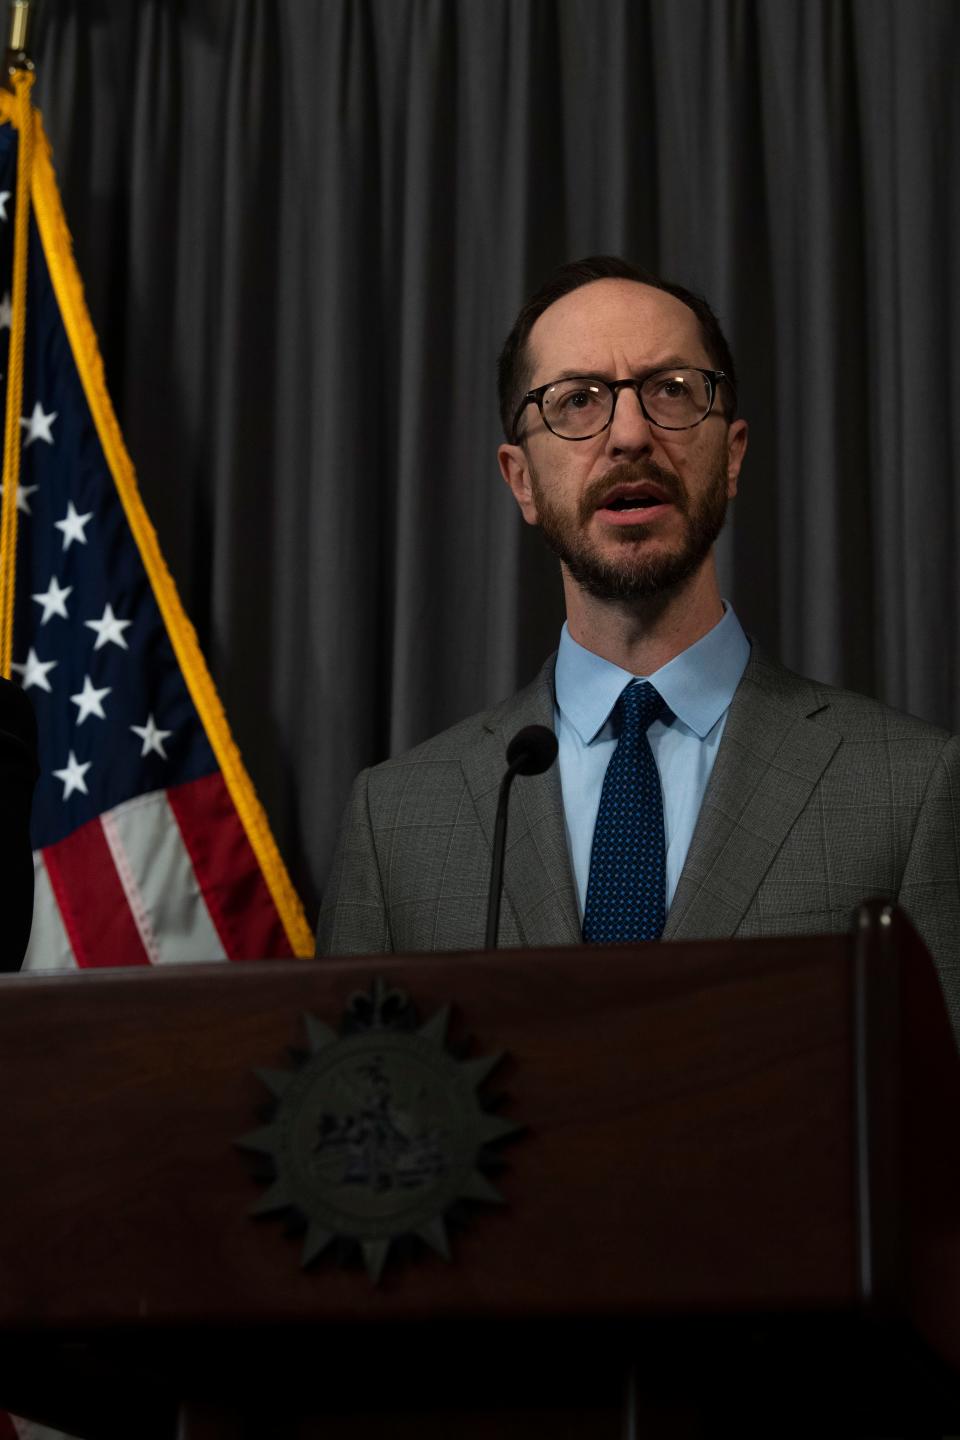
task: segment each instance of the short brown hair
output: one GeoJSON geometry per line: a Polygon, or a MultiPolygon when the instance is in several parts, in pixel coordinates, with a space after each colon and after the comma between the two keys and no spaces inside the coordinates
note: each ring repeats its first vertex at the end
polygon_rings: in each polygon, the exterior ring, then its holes
{"type": "Polygon", "coordinates": [[[691,310],[698,320],[705,349],[713,365],[728,377],[724,401],[724,412],[728,421],[734,418],[736,410],[736,375],[733,357],[715,314],[704,297],[616,256],[595,256],[569,262],[556,269],[520,310],[500,354],[498,362],[498,391],[501,422],[507,441],[514,444],[513,419],[524,395],[529,387],[530,371],[527,343],[533,324],[553,303],[581,286],[603,279],[624,279],[659,289],[677,298],[691,310]]]}

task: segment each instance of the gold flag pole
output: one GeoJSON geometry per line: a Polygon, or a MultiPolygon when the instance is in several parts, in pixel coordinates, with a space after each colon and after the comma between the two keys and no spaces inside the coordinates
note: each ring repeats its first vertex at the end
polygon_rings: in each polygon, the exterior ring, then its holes
{"type": "Polygon", "coordinates": [[[0,676],[11,677],[17,526],[17,498],[21,452],[21,411],[26,310],[28,227],[34,128],[30,94],[34,79],[33,66],[26,51],[30,0],[12,0],[5,81],[17,96],[14,123],[18,131],[18,152],[14,223],[13,269],[11,282],[12,316],[8,356],[8,381],[3,431],[2,500],[0,507],[0,676]]]}

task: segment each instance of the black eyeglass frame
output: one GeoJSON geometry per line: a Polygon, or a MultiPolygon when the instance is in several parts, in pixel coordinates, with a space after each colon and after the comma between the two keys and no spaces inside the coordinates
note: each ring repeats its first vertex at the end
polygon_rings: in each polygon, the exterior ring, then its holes
{"type": "Polygon", "coordinates": [[[625,388],[633,389],[645,419],[657,428],[675,432],[693,428],[702,423],[712,412],[716,399],[719,383],[727,382],[736,403],[736,393],[728,375],[721,370],[711,370],[693,366],[677,366],[657,369],[639,378],[633,377],[611,381],[595,376],[581,376],[564,377],[564,380],[582,380],[605,385],[612,393],[613,401],[608,419],[600,429],[588,435],[576,436],[563,435],[553,429],[543,411],[543,397],[547,390],[564,381],[554,380],[527,392],[523,397],[515,413],[512,428],[514,443],[518,443],[517,426],[521,416],[528,404],[536,403],[542,419],[548,430],[559,438],[575,443],[595,438],[612,424],[620,391],[625,388]],[[694,371],[707,378],[710,394],[707,410],[699,419],[686,426],[667,426],[652,419],[644,404],[641,387],[656,374],[667,374],[676,370],[694,371]]]}

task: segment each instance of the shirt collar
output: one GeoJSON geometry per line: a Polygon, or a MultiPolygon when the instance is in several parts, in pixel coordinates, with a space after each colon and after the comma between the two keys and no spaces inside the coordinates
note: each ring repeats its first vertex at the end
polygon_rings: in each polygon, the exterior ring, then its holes
{"type": "Polygon", "coordinates": [[[646,678],[655,686],[675,716],[703,740],[729,706],[749,658],[750,644],[731,607],[724,601],[724,616],[709,632],[650,676],[637,677],[579,645],[570,635],[566,622],[562,629],[555,674],[556,702],[565,719],[575,728],[584,744],[589,744],[601,731],[625,686],[634,678],[646,678]]]}

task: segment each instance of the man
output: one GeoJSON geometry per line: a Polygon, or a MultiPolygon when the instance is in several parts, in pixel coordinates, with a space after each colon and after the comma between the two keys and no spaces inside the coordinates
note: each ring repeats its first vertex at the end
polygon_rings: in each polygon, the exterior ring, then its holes
{"type": "Polygon", "coordinates": [[[593,941],[799,934],[846,930],[856,903],[878,893],[900,901],[934,954],[952,1013],[960,1017],[960,743],[942,731],[867,699],[798,677],[757,653],[720,597],[713,549],[747,451],[747,424],[737,416],[734,363],[714,315],[699,297],[608,256],[564,265],[522,309],[500,359],[500,395],[506,442],[498,451],[501,470],[527,523],[539,526],[560,559],[568,615],[558,653],[521,694],[357,778],[344,821],[317,931],[321,954],[482,948],[495,807],[507,743],[526,724],[546,724],[558,732],[559,762],[543,775],[518,778],[510,812],[500,944],[549,946],[593,941]]]}

